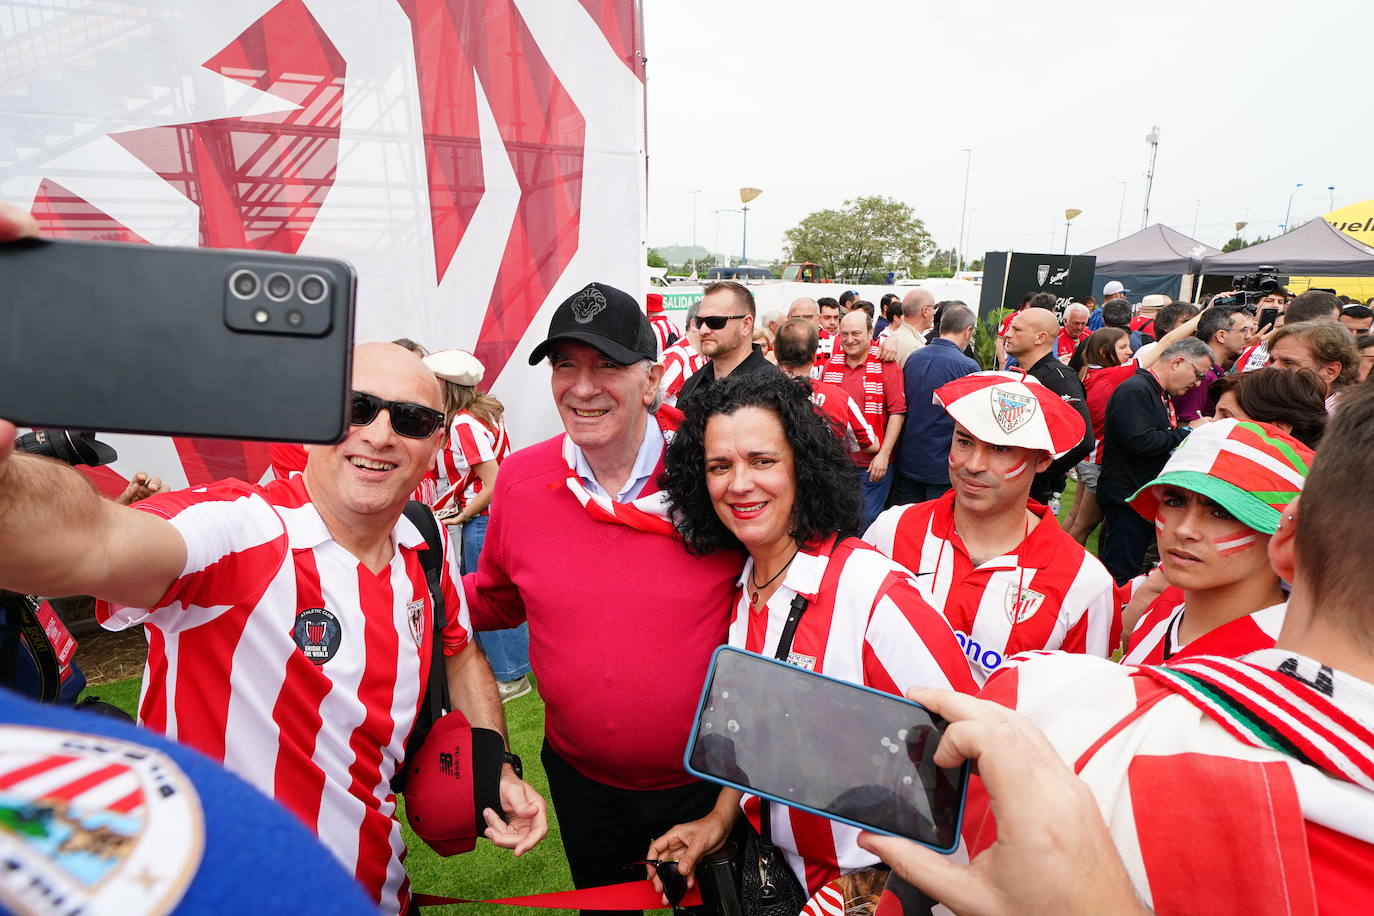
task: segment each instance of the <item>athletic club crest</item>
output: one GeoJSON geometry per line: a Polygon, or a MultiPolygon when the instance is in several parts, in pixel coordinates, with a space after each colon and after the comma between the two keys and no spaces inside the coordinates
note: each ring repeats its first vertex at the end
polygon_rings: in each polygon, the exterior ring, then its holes
{"type": "Polygon", "coordinates": [[[1033,590],[1012,584],[1007,587],[1004,606],[1009,622],[1014,625],[1025,621],[1034,615],[1043,603],[1045,596],[1033,590]]]}
{"type": "Polygon", "coordinates": [[[1037,403],[1033,396],[1021,394],[993,386],[990,390],[994,418],[1003,432],[1009,434],[1027,424],[1035,414],[1037,403]]]}
{"type": "Polygon", "coordinates": [[[196,791],[173,760],[157,750],[109,738],[42,728],[0,726],[0,860],[4,863],[0,894],[0,908],[7,912],[166,913],[176,908],[200,863],[205,841],[202,809],[196,791]]]}
{"type": "Polygon", "coordinates": [[[425,607],[425,600],[421,598],[407,604],[407,614],[410,630],[417,646],[422,644],[424,631],[425,607]]]}
{"type": "Polygon", "coordinates": [[[1037,285],[1042,287],[1045,285],[1050,273],[1050,265],[1046,264],[1042,264],[1037,266],[1037,285]]]}
{"type": "Polygon", "coordinates": [[[323,665],[337,655],[341,642],[341,627],[335,614],[327,609],[313,608],[301,612],[297,617],[292,633],[293,639],[307,659],[316,665],[323,665]]]}
{"type": "Polygon", "coordinates": [[[572,309],[575,320],[581,324],[588,324],[601,312],[607,308],[608,304],[602,292],[594,286],[589,285],[580,292],[572,304],[572,309]]]}

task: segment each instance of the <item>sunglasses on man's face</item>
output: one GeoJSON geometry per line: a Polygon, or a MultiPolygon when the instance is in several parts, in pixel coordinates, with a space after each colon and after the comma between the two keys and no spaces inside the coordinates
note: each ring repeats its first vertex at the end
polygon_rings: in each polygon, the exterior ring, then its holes
{"type": "Polygon", "coordinates": [[[719,315],[707,316],[702,316],[698,315],[692,319],[698,328],[704,326],[712,330],[720,330],[724,328],[729,321],[742,319],[749,316],[743,315],[723,316],[719,315]]]}
{"type": "Polygon", "coordinates": [[[391,426],[395,433],[408,438],[425,439],[434,433],[444,421],[443,413],[427,406],[408,402],[388,401],[371,394],[355,391],[351,395],[350,424],[356,426],[366,426],[373,422],[382,409],[388,410],[391,426]]]}

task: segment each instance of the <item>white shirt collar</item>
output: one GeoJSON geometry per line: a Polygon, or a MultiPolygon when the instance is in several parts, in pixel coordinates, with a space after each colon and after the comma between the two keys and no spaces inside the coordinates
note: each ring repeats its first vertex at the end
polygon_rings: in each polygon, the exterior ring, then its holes
{"type": "MultiPolygon", "coordinates": [[[[627,481],[618,494],[613,497],[615,502],[626,503],[638,497],[654,475],[664,448],[663,436],[652,414],[646,412],[643,438],[627,481]]],[[[581,448],[573,442],[574,470],[588,492],[596,495],[609,496],[597,480],[581,448]]]]}

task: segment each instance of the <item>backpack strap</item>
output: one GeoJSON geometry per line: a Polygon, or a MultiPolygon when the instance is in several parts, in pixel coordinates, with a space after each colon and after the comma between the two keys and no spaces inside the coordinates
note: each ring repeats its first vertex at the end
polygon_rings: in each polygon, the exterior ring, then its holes
{"type": "Polygon", "coordinates": [[[429,710],[431,723],[437,720],[450,709],[450,701],[444,669],[441,634],[446,623],[442,581],[444,557],[443,542],[435,515],[427,505],[411,499],[405,506],[404,514],[424,536],[428,549],[419,553],[419,558],[426,577],[433,608],[433,627],[431,635],[432,653],[429,678],[426,689],[425,702],[429,710]]]}

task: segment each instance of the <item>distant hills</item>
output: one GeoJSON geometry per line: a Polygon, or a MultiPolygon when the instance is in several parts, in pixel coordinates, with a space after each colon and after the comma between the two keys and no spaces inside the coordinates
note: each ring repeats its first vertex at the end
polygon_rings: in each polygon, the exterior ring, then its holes
{"type": "Polygon", "coordinates": [[[689,262],[695,256],[699,260],[707,258],[710,253],[707,249],[701,246],[679,245],[671,245],[667,246],[649,246],[670,264],[677,265],[689,262]]]}

